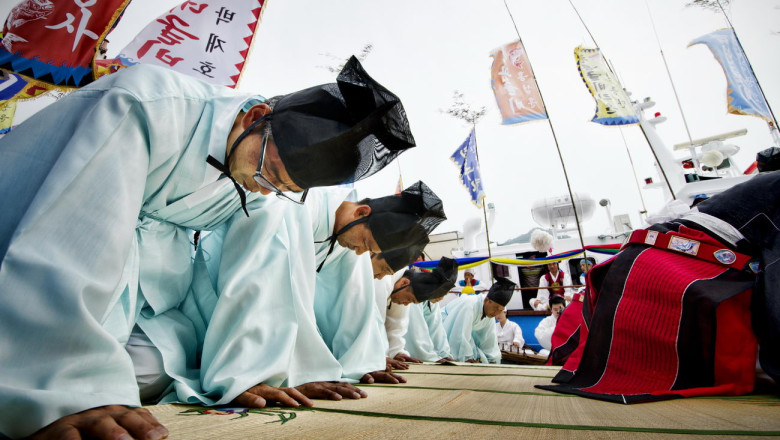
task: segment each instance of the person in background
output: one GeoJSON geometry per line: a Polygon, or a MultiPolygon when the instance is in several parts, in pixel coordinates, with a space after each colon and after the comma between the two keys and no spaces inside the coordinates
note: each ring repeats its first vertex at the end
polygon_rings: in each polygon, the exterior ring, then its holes
{"type": "Polygon", "coordinates": [[[474,286],[478,285],[481,282],[475,278],[474,273],[470,270],[465,270],[464,273],[464,280],[459,281],[458,285],[462,287],[460,294],[464,294],[468,295],[470,294],[474,294],[475,292],[474,286]]]}
{"type": "Polygon", "coordinates": [[[515,322],[508,320],[506,310],[501,310],[496,316],[496,331],[499,347],[503,349],[512,346],[522,349],[525,343],[520,326],[515,322]]]}
{"type": "MultiPolygon", "coordinates": [[[[586,284],[586,274],[592,267],[595,264],[595,260],[591,257],[587,257],[589,258],[584,258],[580,260],[579,265],[580,263],[580,269],[581,273],[579,277],[579,284],[584,285],[586,284]]],[[[584,288],[580,288],[580,290],[584,288]]]]}
{"type": "Polygon", "coordinates": [[[534,310],[541,311],[548,310],[549,298],[553,295],[559,295],[564,297],[568,303],[571,301],[571,288],[562,286],[569,286],[572,284],[570,276],[559,268],[559,262],[551,262],[547,264],[548,272],[540,278],[538,294],[536,298],[530,301],[534,310]]]}
{"type": "Polygon", "coordinates": [[[566,301],[562,296],[554,295],[550,300],[550,307],[551,315],[543,319],[539,323],[534,332],[534,334],[543,349],[543,350],[538,353],[543,356],[547,355],[551,349],[551,339],[557,323],[558,319],[563,312],[566,306],[566,301]]]}

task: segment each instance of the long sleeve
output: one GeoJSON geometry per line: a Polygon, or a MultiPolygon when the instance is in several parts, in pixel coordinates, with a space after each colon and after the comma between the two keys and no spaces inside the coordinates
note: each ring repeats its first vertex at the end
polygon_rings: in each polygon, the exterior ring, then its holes
{"type": "Polygon", "coordinates": [[[512,338],[513,342],[518,344],[518,346],[522,348],[526,344],[522,332],[522,330],[518,324],[511,321],[507,321],[513,325],[511,325],[513,336],[512,338]]]}
{"type": "Polygon", "coordinates": [[[495,323],[494,319],[485,317],[479,320],[478,324],[473,326],[473,339],[478,349],[485,357],[488,363],[500,363],[501,355],[497,339],[495,323]]]}
{"type": "Polygon", "coordinates": [[[246,98],[154,66],[134,66],[90,84],[35,114],[0,141],[0,290],[0,408],[0,432],[16,437],[25,436],[63,416],[95,407],[113,404],[140,405],[132,363],[123,347],[139,313],[145,316],[160,315],[177,306],[185,295],[191,278],[191,254],[186,227],[215,226],[233,213],[237,197],[216,181],[220,172],[212,172],[204,162],[212,147],[223,150],[234,116],[246,98]],[[189,196],[215,182],[198,204],[189,196]]]}
{"type": "Polygon", "coordinates": [[[429,335],[427,323],[423,314],[423,309],[427,307],[426,303],[409,304],[409,322],[405,339],[405,351],[411,356],[426,362],[434,362],[441,358],[434,352],[434,347],[429,335]]]}
{"type": "Polygon", "coordinates": [[[433,346],[440,359],[444,358],[451,357],[451,353],[450,346],[447,339],[446,333],[442,324],[442,318],[441,309],[438,303],[427,303],[423,309],[423,315],[425,319],[433,346]]]}
{"type": "Polygon", "coordinates": [[[544,276],[540,276],[539,287],[536,298],[531,299],[532,306],[534,302],[537,299],[541,301],[541,303],[534,307],[534,310],[539,311],[544,311],[548,310],[549,296],[549,292],[547,289],[549,286],[549,284],[544,276]]]}
{"type": "Polygon", "coordinates": [[[495,325],[499,343],[508,344],[516,343],[521,348],[524,344],[524,339],[521,328],[514,321],[507,320],[505,325],[502,327],[499,321],[495,325]]]}
{"type": "Polygon", "coordinates": [[[39,112],[0,141],[0,206],[0,348],[0,427],[0,431],[15,438],[25,436],[63,416],[107,404],[140,405],[133,369],[121,342],[128,337],[137,305],[137,275],[139,263],[134,229],[144,198],[149,162],[147,116],[132,95],[118,91],[103,99],[94,95],[60,101],[39,112]],[[96,123],[79,122],[90,111],[98,117],[96,123]],[[43,126],[64,128],[60,130],[44,130],[43,126]]]}
{"type": "Polygon", "coordinates": [[[392,358],[399,353],[410,355],[404,348],[406,344],[405,335],[406,335],[409,323],[410,306],[405,306],[397,304],[392,304],[386,315],[384,326],[387,334],[388,343],[389,347],[387,352],[387,356],[392,358]]]}
{"type": "Polygon", "coordinates": [[[366,373],[385,369],[385,346],[381,340],[385,337],[382,328],[383,324],[375,305],[373,287],[373,272],[368,254],[359,255],[338,245],[336,250],[330,255],[316,279],[314,307],[317,325],[324,341],[342,367],[342,378],[357,381],[366,373]]]}
{"type": "MultiPolygon", "coordinates": [[[[260,383],[276,386],[294,386],[313,381],[339,379],[341,372],[340,367],[318,335],[313,310],[314,280],[314,253],[310,230],[302,208],[271,197],[268,205],[259,209],[250,205],[250,217],[238,212],[225,228],[224,242],[218,240],[219,234],[211,234],[203,240],[200,252],[208,254],[211,259],[219,258],[216,294],[218,298],[209,321],[203,344],[201,368],[202,393],[193,393],[185,386],[176,387],[180,401],[225,404],[247,389],[260,383]]],[[[193,285],[193,295],[203,295],[196,290],[209,288],[197,283],[198,276],[193,285]]]]}
{"type": "Polygon", "coordinates": [[[540,322],[536,328],[534,333],[536,338],[540,344],[544,349],[551,350],[551,337],[557,323],[557,321],[552,315],[545,318],[540,322]]]}
{"type": "Polygon", "coordinates": [[[446,316],[443,321],[443,325],[449,342],[452,355],[455,360],[463,362],[472,359],[479,359],[480,356],[477,350],[477,346],[472,335],[472,331],[475,320],[478,319],[477,313],[481,314],[481,303],[484,299],[484,295],[474,295],[470,296],[462,296],[458,299],[447,304],[445,308],[446,316]]]}

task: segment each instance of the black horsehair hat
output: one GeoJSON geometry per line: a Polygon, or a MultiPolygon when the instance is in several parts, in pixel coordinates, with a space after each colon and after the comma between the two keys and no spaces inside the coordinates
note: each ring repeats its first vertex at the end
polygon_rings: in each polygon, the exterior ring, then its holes
{"type": "Polygon", "coordinates": [[[419,243],[408,247],[396,249],[381,253],[380,255],[385,261],[394,273],[413,263],[421,253],[425,246],[429,243],[429,239],[427,235],[424,235],[419,243]]]}
{"type": "Polygon", "coordinates": [[[408,271],[404,273],[404,277],[409,279],[412,288],[412,292],[417,300],[421,302],[438,298],[444,296],[449,290],[453,288],[457,280],[458,266],[457,262],[453,259],[442,257],[439,262],[438,266],[431,272],[418,272],[408,271]]]}
{"type": "Polygon", "coordinates": [[[509,303],[513,294],[516,284],[507,278],[501,277],[496,277],[496,282],[491,287],[487,295],[487,298],[499,304],[504,307],[509,303]]]}
{"type": "Polygon", "coordinates": [[[274,107],[270,119],[274,141],[277,146],[279,155],[291,179],[302,188],[334,185],[354,182],[369,176],[380,170],[405,150],[415,146],[405,111],[398,97],[370,77],[363,68],[356,57],[352,56],[345,65],[337,78],[336,82],[313,87],[283,96],[274,107]]]}
{"type": "Polygon", "coordinates": [[[368,225],[375,240],[383,252],[394,249],[418,245],[446,218],[441,200],[429,187],[419,180],[407,188],[400,194],[374,199],[369,199],[367,203],[371,209],[371,213],[367,218],[368,225]]]}
{"type": "MultiPolygon", "coordinates": [[[[400,194],[374,199],[366,199],[366,203],[371,209],[370,214],[348,223],[332,234],[329,238],[331,244],[327,256],[332,252],[338,237],[351,228],[362,223],[367,223],[370,230],[382,253],[392,250],[418,246],[425,241],[432,230],[446,218],[442,206],[441,200],[423,183],[418,181],[400,194]]],[[[324,259],[316,271],[319,272],[325,263],[324,259]]]]}

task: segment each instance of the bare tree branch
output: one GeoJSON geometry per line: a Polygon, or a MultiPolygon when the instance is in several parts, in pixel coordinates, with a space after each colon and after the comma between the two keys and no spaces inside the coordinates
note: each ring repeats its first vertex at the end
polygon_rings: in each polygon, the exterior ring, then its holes
{"type": "Polygon", "coordinates": [[[692,0],[685,4],[686,7],[697,7],[719,13],[721,12],[721,4],[724,9],[729,6],[732,0],[692,0]],[[717,3],[720,2],[720,5],[717,3]]]}
{"type": "Polygon", "coordinates": [[[453,102],[447,110],[440,110],[440,111],[456,118],[464,121],[472,125],[476,124],[478,120],[486,114],[486,108],[483,106],[476,110],[472,110],[471,106],[465,102],[463,93],[456,90],[453,93],[453,102]]]}
{"type": "MultiPolygon", "coordinates": [[[[325,66],[320,65],[315,67],[323,68],[327,70],[332,73],[340,73],[349,58],[350,57],[345,58],[334,55],[330,53],[326,52],[327,53],[319,53],[319,55],[327,57],[337,61],[339,64],[335,65],[325,66]]],[[[366,59],[373,49],[373,43],[367,43],[362,48],[359,55],[355,55],[357,59],[362,62],[366,59]]]]}

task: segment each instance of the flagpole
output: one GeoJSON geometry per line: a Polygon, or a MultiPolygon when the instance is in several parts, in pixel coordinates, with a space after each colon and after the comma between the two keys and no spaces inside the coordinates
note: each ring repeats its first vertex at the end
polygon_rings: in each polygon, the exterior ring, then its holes
{"type": "MultiPolygon", "coordinates": [[[[772,110],[768,100],[763,90],[744,49],[733,25],[722,5],[719,0],[716,1],[726,20],[734,36],[738,46],[742,52],[753,76],[765,102],[772,118],[773,126],[770,125],[770,131],[778,131],[777,120],[772,110]]],[[[775,138],[774,134],[772,138],[775,138]]]]}
{"type": "MultiPolygon", "coordinates": [[[[488,255],[492,259],[492,253],[490,244],[489,231],[488,220],[487,218],[485,198],[484,196],[481,202],[482,204],[483,213],[484,217],[486,234],[488,255]]],[[[479,164],[479,156],[476,137],[476,128],[475,121],[472,122],[472,127],[474,134],[474,146],[476,158],[479,164]]],[[[491,265],[491,275],[492,279],[494,279],[492,267],[491,265]]]]}
{"type": "MultiPolygon", "coordinates": [[[[562,155],[557,138],[549,113],[548,112],[547,119],[556,147],[564,175],[568,192],[570,197],[580,242],[584,251],[585,248],[583,234],[580,223],[579,215],[577,212],[577,207],[575,203],[574,195],[572,191],[567,171],[562,155]]],[[[503,0],[506,9],[515,29],[519,41],[522,45],[522,40],[515,21],[505,0],[503,0]]],[[[540,87],[538,87],[540,98],[545,109],[547,109],[540,87]]],[[[529,69],[534,80],[538,84],[532,67],[529,62],[529,69]]],[[[586,259],[588,254],[584,254],[586,259]]]]}
{"type": "MultiPolygon", "coordinates": [[[[634,177],[634,180],[641,203],[642,207],[642,211],[640,213],[640,219],[642,215],[647,215],[647,210],[641,190],[632,157],[622,130],[622,125],[619,129],[627,153],[634,177]]],[[[600,48],[599,44],[596,42],[595,38],[576,7],[574,5],[572,0],[569,0],[570,5],[575,12],[584,28],[585,28],[593,43],[598,48],[600,48]]],[[[610,71],[616,75],[622,87],[622,84],[617,73],[613,68],[610,62],[605,62],[610,71]]],[[[673,191],[671,191],[671,186],[669,186],[673,199],[674,197],[673,191]]],[[[640,130],[644,131],[643,129],[640,123],[640,130]]],[[[645,137],[649,145],[649,141],[645,135],[645,137]]],[[[660,164],[660,161],[659,163],[656,157],[656,161],[660,164]]]]}
{"type": "MultiPolygon", "coordinates": [[[[649,139],[642,123],[638,125],[654,157],[660,172],[668,189],[672,199],[677,200],[670,182],[653,146],[649,139]]],[[[685,115],[683,111],[673,82],[666,61],[657,33],[655,33],[657,43],[666,68],[667,73],[678,105],[689,140],[692,142],[685,115]]],[[[597,49],[599,46],[586,24],[571,0],[568,1],[577,15],[581,23],[588,33],[597,49]]],[[[692,159],[698,171],[700,166],[694,151],[691,151],[692,159]]],[[[645,2],[654,32],[655,26],[646,1],[645,2]]],[[[613,74],[617,75],[609,62],[606,62],[607,67],[613,74]]],[[[643,209],[645,214],[647,213],[644,205],[644,201],[640,190],[639,194],[642,201],[643,209]]],[[[633,163],[626,143],[626,148],[629,155],[629,160],[633,168],[633,163]]],[[[639,190],[638,181],[634,170],[635,181],[639,190]]],[[[623,135],[621,127],[621,136],[623,135]]],[[[623,137],[624,143],[626,139],[623,137]]]]}

